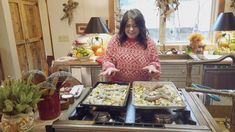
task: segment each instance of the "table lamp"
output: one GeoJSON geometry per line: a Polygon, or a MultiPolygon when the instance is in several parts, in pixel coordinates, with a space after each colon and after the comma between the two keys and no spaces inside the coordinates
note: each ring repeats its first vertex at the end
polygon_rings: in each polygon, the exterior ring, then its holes
{"type": "MultiPolygon", "coordinates": [[[[91,17],[91,19],[90,19],[88,24],[84,32],[84,33],[89,34],[96,34],[96,36],[91,38],[91,47],[93,51],[96,56],[102,56],[102,53],[97,53],[97,51],[99,48],[104,48],[102,47],[103,45],[103,39],[97,35],[100,33],[109,33],[108,29],[107,29],[106,25],[102,20],[100,17],[91,17]]],[[[104,49],[100,49],[102,50],[104,49]]],[[[100,50],[99,52],[101,52],[100,50]]]]}
{"type": "MultiPolygon", "coordinates": [[[[230,31],[235,30],[235,17],[232,12],[223,12],[225,13],[220,13],[216,20],[214,25],[213,26],[213,31],[230,31]]],[[[229,47],[230,41],[230,36],[228,33],[228,38],[226,41],[226,34],[223,34],[221,38],[218,42],[220,44],[221,44],[226,47],[229,47]],[[225,42],[223,41],[222,43],[222,40],[225,40],[225,42]],[[225,44],[222,44],[223,43],[225,44]]]]}

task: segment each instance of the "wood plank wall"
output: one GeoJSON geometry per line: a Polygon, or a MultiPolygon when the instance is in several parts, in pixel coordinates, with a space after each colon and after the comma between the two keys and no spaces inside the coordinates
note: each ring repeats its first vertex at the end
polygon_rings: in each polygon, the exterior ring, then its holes
{"type": "Polygon", "coordinates": [[[114,15],[115,17],[114,12],[114,0],[109,0],[109,30],[112,35],[115,31],[115,18],[114,15]]]}
{"type": "Polygon", "coordinates": [[[225,8],[225,0],[219,0],[219,4],[218,15],[222,12],[224,12],[225,8]]]}

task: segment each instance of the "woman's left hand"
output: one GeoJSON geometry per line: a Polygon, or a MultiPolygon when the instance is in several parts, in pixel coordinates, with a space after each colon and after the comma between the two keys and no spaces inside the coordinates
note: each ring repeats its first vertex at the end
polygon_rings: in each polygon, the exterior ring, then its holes
{"type": "Polygon", "coordinates": [[[158,70],[156,68],[154,65],[150,65],[146,66],[142,69],[144,70],[148,70],[149,73],[160,73],[158,74],[162,73],[158,70]]]}
{"type": "Polygon", "coordinates": [[[99,76],[114,76],[116,73],[117,72],[121,71],[119,70],[114,67],[111,67],[107,69],[99,74],[99,76]]]}

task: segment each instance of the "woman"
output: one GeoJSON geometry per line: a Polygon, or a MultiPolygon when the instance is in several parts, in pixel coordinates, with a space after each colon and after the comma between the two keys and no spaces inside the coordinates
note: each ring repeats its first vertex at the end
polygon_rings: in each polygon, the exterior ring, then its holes
{"type": "Polygon", "coordinates": [[[109,81],[126,82],[141,81],[145,81],[153,79],[159,79],[160,75],[160,65],[154,41],[150,39],[147,35],[147,31],[144,18],[141,12],[137,9],[133,9],[127,11],[124,15],[120,24],[120,29],[118,34],[114,35],[110,41],[107,47],[107,51],[102,64],[102,72],[98,75],[108,77],[109,81]]]}

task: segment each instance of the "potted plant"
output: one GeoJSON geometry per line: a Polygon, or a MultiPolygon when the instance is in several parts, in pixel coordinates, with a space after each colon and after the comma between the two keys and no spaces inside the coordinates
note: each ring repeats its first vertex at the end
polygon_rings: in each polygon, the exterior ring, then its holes
{"type": "Polygon", "coordinates": [[[59,90],[56,89],[56,84],[54,84],[46,81],[39,84],[38,85],[42,91],[43,93],[40,100],[37,105],[40,119],[43,120],[49,120],[57,118],[60,114],[61,112],[60,103],[59,90]]]}
{"type": "Polygon", "coordinates": [[[39,114],[39,118],[42,120],[48,120],[53,119],[59,116],[61,112],[60,107],[60,101],[59,94],[59,90],[56,90],[56,85],[58,81],[58,78],[54,78],[53,80],[49,80],[43,72],[39,70],[30,70],[23,74],[22,79],[25,80],[30,80],[30,82],[38,86],[41,94],[40,99],[40,100],[37,104],[37,109],[39,114]]]}
{"type": "Polygon", "coordinates": [[[41,92],[40,100],[37,104],[37,109],[39,114],[39,118],[42,120],[49,120],[57,118],[60,114],[61,113],[60,98],[60,88],[63,87],[70,87],[77,84],[81,84],[80,82],[73,77],[71,73],[63,71],[60,71],[52,73],[51,75],[47,77],[42,71],[38,70],[31,70],[24,73],[23,72],[22,79],[24,80],[28,80],[32,83],[38,86],[39,88],[40,94],[41,92]]]}
{"type": "Polygon", "coordinates": [[[33,126],[34,118],[34,114],[33,112],[34,108],[39,101],[41,96],[39,89],[40,88],[29,81],[21,80],[8,79],[7,81],[6,79],[0,89],[0,112],[2,112],[2,131],[5,132],[11,131],[18,132],[25,132],[31,130],[33,126]]]}

